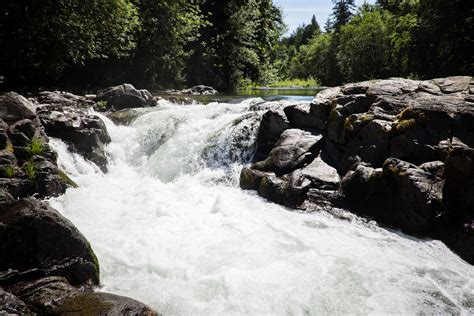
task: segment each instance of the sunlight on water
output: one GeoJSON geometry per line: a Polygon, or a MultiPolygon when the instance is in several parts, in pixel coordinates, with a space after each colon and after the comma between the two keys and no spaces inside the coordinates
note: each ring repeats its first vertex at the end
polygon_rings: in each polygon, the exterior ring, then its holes
{"type": "Polygon", "coordinates": [[[238,187],[238,178],[241,167],[250,161],[261,112],[255,104],[263,100],[251,99],[238,104],[212,103],[208,105],[177,106],[163,102],[153,111],[148,111],[127,127],[115,126],[104,117],[113,141],[108,147],[110,158],[109,172],[105,176],[95,167],[77,155],[72,155],[60,141],[52,139],[52,146],[59,152],[59,163],[80,186],[51,201],[52,205],[73,221],[89,240],[100,260],[103,290],[125,295],[141,300],[165,315],[292,315],[361,314],[474,313],[474,268],[461,260],[440,242],[414,239],[382,229],[372,223],[342,221],[325,214],[301,214],[267,202],[251,192],[243,192],[238,187]]]}

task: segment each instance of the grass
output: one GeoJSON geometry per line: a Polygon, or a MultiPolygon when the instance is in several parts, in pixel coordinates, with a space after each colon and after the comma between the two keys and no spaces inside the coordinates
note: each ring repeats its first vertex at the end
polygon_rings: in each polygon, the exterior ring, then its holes
{"type": "Polygon", "coordinates": [[[67,174],[60,170],[59,169],[58,175],[64,183],[65,183],[74,188],[78,188],[78,186],[67,174]]]}
{"type": "Polygon", "coordinates": [[[35,165],[33,161],[31,159],[24,164],[23,168],[29,180],[33,181],[36,179],[37,173],[35,165]]]}
{"type": "Polygon", "coordinates": [[[320,87],[320,82],[316,79],[311,78],[307,79],[287,79],[263,84],[251,82],[252,81],[245,80],[241,82],[240,87],[241,89],[264,88],[305,88],[320,87]]]}
{"type": "Polygon", "coordinates": [[[33,138],[30,143],[26,146],[26,151],[30,157],[32,157],[36,155],[40,155],[44,153],[45,149],[41,140],[37,138],[33,138]]]}
{"type": "Polygon", "coordinates": [[[13,178],[15,175],[15,170],[13,166],[6,166],[4,169],[5,176],[8,178],[13,178]]]}
{"type": "Polygon", "coordinates": [[[105,109],[106,111],[107,105],[107,101],[101,100],[102,101],[98,101],[96,105],[98,110],[104,111],[105,109]]]}

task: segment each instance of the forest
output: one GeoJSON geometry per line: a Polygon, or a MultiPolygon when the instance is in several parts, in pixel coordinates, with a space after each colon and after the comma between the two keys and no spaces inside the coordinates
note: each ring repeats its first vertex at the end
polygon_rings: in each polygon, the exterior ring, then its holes
{"type": "Polygon", "coordinates": [[[67,87],[85,90],[125,82],[153,89],[175,88],[200,84],[210,85],[221,90],[234,90],[241,87],[268,85],[280,81],[308,80],[324,86],[331,86],[353,81],[398,76],[423,79],[451,75],[472,75],[474,71],[473,45],[474,23],[474,2],[469,0],[379,0],[375,3],[356,7],[353,0],[333,0],[333,12],[322,28],[314,18],[287,36],[282,10],[269,0],[3,0],[0,5],[0,79],[3,89],[32,89],[46,87],[67,87]]]}

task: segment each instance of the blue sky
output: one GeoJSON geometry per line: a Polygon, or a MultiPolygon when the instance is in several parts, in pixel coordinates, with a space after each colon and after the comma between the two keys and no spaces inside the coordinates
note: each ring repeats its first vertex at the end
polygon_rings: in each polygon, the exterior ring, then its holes
{"type": "MultiPolygon", "coordinates": [[[[323,27],[332,10],[333,4],[331,0],[274,0],[275,4],[283,9],[286,24],[288,25],[289,33],[293,32],[297,27],[303,23],[309,23],[313,14],[315,15],[317,20],[321,27],[323,27]]],[[[359,5],[363,3],[363,0],[356,0],[356,4],[359,5]]],[[[374,0],[368,0],[369,3],[374,3],[374,0]]]]}

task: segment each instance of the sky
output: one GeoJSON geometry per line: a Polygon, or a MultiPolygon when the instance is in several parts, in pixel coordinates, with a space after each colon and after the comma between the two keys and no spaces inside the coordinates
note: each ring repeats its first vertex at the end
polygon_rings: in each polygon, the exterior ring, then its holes
{"type": "MultiPolygon", "coordinates": [[[[314,13],[320,26],[323,27],[332,10],[333,4],[331,0],[274,0],[275,4],[283,9],[286,24],[288,25],[288,34],[292,33],[298,26],[304,23],[308,25],[314,13]]],[[[358,5],[362,4],[365,0],[355,0],[356,4],[358,5]]],[[[369,3],[374,3],[374,0],[368,0],[369,3]]]]}

